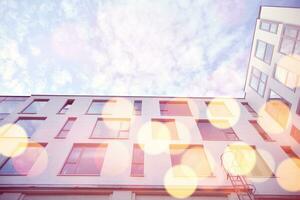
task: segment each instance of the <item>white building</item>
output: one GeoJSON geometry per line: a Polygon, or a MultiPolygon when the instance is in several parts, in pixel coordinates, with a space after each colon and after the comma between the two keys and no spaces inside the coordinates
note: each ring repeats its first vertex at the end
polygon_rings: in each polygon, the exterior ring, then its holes
{"type": "Polygon", "coordinates": [[[40,199],[55,200],[80,199],[141,200],[186,198],[190,200],[195,199],[300,199],[300,163],[298,159],[300,154],[300,91],[299,86],[300,64],[300,9],[292,8],[262,7],[256,26],[245,89],[246,95],[242,99],[216,98],[133,97],[48,95],[33,95],[29,97],[0,97],[0,136],[0,200],[33,200],[40,199]],[[232,182],[233,177],[247,182],[232,182]]]}

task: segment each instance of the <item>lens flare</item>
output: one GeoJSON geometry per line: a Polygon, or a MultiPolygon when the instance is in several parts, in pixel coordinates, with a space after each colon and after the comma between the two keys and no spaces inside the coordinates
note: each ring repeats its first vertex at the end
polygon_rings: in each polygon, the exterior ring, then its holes
{"type": "Polygon", "coordinates": [[[168,151],[171,137],[170,138],[170,133],[168,128],[162,123],[155,121],[149,121],[142,125],[138,132],[138,142],[140,145],[141,149],[143,149],[145,153],[152,154],[159,154],[168,151]]]}
{"type": "Polygon", "coordinates": [[[38,143],[31,143],[28,145],[32,148],[27,148],[22,154],[12,159],[13,165],[16,171],[20,173],[21,174],[25,172],[27,176],[32,177],[37,176],[44,172],[46,170],[48,163],[48,155],[46,151],[45,147],[38,143]],[[34,165],[30,168],[29,169],[27,164],[32,160],[35,160],[34,165]],[[37,151],[32,151],[30,150],[34,149],[37,151]]]}
{"type": "Polygon", "coordinates": [[[1,125],[0,132],[3,133],[0,137],[0,154],[1,154],[7,157],[13,157],[17,156],[21,154],[26,150],[28,142],[28,138],[26,133],[24,129],[20,126],[16,124],[6,124],[2,126],[1,125]]]}
{"type": "Polygon", "coordinates": [[[291,122],[291,113],[289,107],[281,101],[279,100],[271,100],[267,102],[261,107],[261,108],[258,113],[259,116],[257,121],[260,126],[269,134],[278,134],[283,133],[288,126],[291,122]]]}
{"type": "Polygon", "coordinates": [[[284,160],[278,167],[276,172],[277,180],[280,186],[285,190],[291,192],[296,192],[300,191],[300,168],[298,167],[300,164],[300,159],[296,158],[290,158],[285,160],[284,160]]]}
{"type": "Polygon", "coordinates": [[[240,108],[239,103],[235,100],[231,98],[216,98],[210,101],[209,101],[206,114],[211,124],[218,128],[222,129],[226,129],[231,127],[235,125],[239,119],[240,115],[240,108]],[[221,120],[224,122],[220,123],[220,121],[221,120]]]}
{"type": "Polygon", "coordinates": [[[114,141],[110,143],[107,150],[107,155],[111,155],[105,157],[105,163],[109,163],[109,167],[104,168],[103,173],[104,175],[111,176],[115,176],[119,175],[123,173],[128,169],[129,169],[131,161],[131,158],[128,147],[122,142],[116,141],[114,141]]]}
{"type": "Polygon", "coordinates": [[[250,173],[254,167],[256,163],[256,152],[252,147],[245,143],[241,142],[238,142],[231,144],[225,148],[225,150],[222,159],[223,164],[226,170],[233,175],[246,175],[250,173]]]}
{"type": "Polygon", "coordinates": [[[196,173],[189,167],[184,165],[177,165],[175,166],[170,168],[166,173],[164,177],[164,186],[166,190],[171,196],[175,198],[182,199],[186,198],[192,195],[196,189],[198,181],[196,173]],[[174,174],[180,174],[180,176],[174,176],[174,174]]]}

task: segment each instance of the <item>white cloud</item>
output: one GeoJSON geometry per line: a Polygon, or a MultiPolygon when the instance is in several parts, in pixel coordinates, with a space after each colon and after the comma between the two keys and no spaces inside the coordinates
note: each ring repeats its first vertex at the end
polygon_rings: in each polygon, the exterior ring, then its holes
{"type": "Polygon", "coordinates": [[[53,83],[52,87],[54,91],[55,91],[57,87],[61,87],[68,83],[71,83],[72,81],[72,77],[70,73],[66,70],[62,70],[64,69],[60,70],[55,70],[52,75],[52,79],[53,83]]]}

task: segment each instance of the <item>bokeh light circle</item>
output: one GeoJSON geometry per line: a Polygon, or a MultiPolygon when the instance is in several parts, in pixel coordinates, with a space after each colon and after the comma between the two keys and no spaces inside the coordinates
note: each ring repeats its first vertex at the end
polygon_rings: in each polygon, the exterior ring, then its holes
{"type": "Polygon", "coordinates": [[[227,171],[228,172],[233,175],[246,175],[250,173],[254,167],[256,163],[256,151],[249,145],[245,143],[241,142],[235,142],[226,147],[222,158],[223,165],[227,171]]]}
{"type": "Polygon", "coordinates": [[[114,141],[110,143],[106,151],[107,151],[106,155],[111,155],[106,157],[105,158],[105,162],[110,164],[110,166],[106,168],[104,169],[106,169],[104,173],[108,176],[115,176],[119,175],[123,173],[128,169],[130,168],[131,158],[128,147],[122,142],[118,141],[114,141]]]}
{"type": "Polygon", "coordinates": [[[20,126],[16,124],[6,124],[2,126],[1,125],[0,131],[2,134],[0,137],[0,154],[1,154],[7,157],[13,157],[17,156],[21,154],[26,150],[28,142],[28,138],[25,130],[20,126]]]}
{"type": "Polygon", "coordinates": [[[300,191],[300,159],[296,158],[289,158],[281,162],[276,171],[277,180],[280,186],[285,190],[291,192],[296,192],[300,191]]]}
{"type": "Polygon", "coordinates": [[[196,189],[198,181],[196,173],[189,167],[184,165],[177,165],[175,166],[170,168],[166,173],[164,177],[164,186],[166,190],[169,194],[170,195],[175,198],[182,199],[186,198],[192,195],[196,189]]]}
{"type": "Polygon", "coordinates": [[[170,131],[169,130],[164,124],[157,121],[148,121],[142,125],[138,132],[138,144],[140,144],[140,148],[144,150],[145,153],[154,155],[155,154],[159,154],[165,152],[167,152],[169,148],[169,144],[171,143],[170,131]],[[156,132],[154,131],[157,130],[156,132]]]}
{"type": "Polygon", "coordinates": [[[226,129],[231,127],[235,125],[239,119],[240,117],[240,108],[239,104],[235,99],[231,98],[215,98],[211,100],[210,100],[207,106],[207,110],[206,113],[207,117],[212,125],[218,128],[222,129],[226,129]]]}
{"type": "Polygon", "coordinates": [[[260,126],[269,134],[282,134],[291,122],[291,113],[289,107],[279,100],[271,100],[263,104],[258,113],[258,117],[257,121],[260,126]],[[275,108],[280,110],[273,114],[276,115],[277,119],[281,121],[282,124],[286,121],[285,126],[283,126],[273,118],[272,117],[272,111],[275,112],[275,108]]]}

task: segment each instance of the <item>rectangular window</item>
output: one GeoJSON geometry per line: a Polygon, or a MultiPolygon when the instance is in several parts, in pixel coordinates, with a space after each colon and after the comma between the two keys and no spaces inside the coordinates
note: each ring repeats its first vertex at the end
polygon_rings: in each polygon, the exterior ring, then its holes
{"type": "Polygon", "coordinates": [[[212,175],[212,171],[203,147],[202,145],[191,145],[189,146],[181,144],[172,144],[171,146],[170,144],[170,149],[171,163],[173,167],[176,166],[180,165],[178,168],[177,166],[173,172],[176,177],[183,177],[188,175],[183,171],[185,170],[180,167],[181,165],[190,167],[195,173],[196,177],[205,177],[210,176],[212,175]]]}
{"type": "Polygon", "coordinates": [[[99,118],[96,122],[92,134],[90,138],[96,139],[97,138],[108,138],[106,139],[120,138],[127,139],[129,135],[130,123],[130,119],[107,118],[99,118]]]}
{"type": "Polygon", "coordinates": [[[254,146],[242,145],[230,145],[230,150],[233,154],[234,156],[234,160],[232,163],[233,166],[239,166],[242,171],[248,171],[247,168],[248,166],[253,164],[254,165],[252,169],[249,173],[246,174],[246,176],[251,177],[268,177],[273,176],[273,173],[267,164],[263,159],[259,153],[254,146]]]}
{"type": "Polygon", "coordinates": [[[259,134],[265,141],[269,141],[270,142],[274,141],[264,130],[257,122],[256,120],[251,120],[249,121],[259,134]]]}
{"type": "Polygon", "coordinates": [[[299,79],[299,75],[298,75],[295,73],[290,71],[284,67],[277,65],[276,68],[274,78],[283,84],[287,87],[295,91],[296,88],[298,84],[299,79]]]}
{"type": "Polygon", "coordinates": [[[300,27],[290,26],[286,25],[284,28],[284,29],[281,40],[280,48],[279,52],[280,52],[286,55],[300,55],[300,27]]]}
{"type": "Polygon", "coordinates": [[[59,133],[56,137],[57,138],[66,138],[66,137],[70,131],[73,125],[76,120],[76,118],[75,117],[72,117],[68,118],[66,122],[62,128],[59,133]]]}
{"type": "Polygon", "coordinates": [[[50,99],[37,99],[35,100],[21,112],[24,114],[37,114],[45,105],[49,100],[50,99]]]}
{"type": "Polygon", "coordinates": [[[87,112],[87,114],[107,115],[111,115],[113,113],[113,109],[115,105],[116,102],[115,101],[105,100],[93,100],[87,112]]]}
{"type": "Polygon", "coordinates": [[[278,25],[277,23],[268,21],[262,20],[260,24],[260,29],[268,32],[275,33],[275,34],[277,33],[278,25]]]}
{"type": "Polygon", "coordinates": [[[206,102],[206,103],[208,107],[208,110],[212,117],[223,117],[227,118],[229,117],[233,117],[233,115],[230,111],[228,107],[226,106],[225,102],[221,101],[211,101],[206,102]]]}
{"type": "Polygon", "coordinates": [[[25,100],[26,102],[27,97],[3,97],[2,99],[1,97],[0,104],[0,113],[3,114],[9,114],[13,112],[16,108],[18,106],[24,102],[25,100]]]}
{"type": "Polygon", "coordinates": [[[152,119],[151,123],[152,133],[152,138],[155,140],[178,140],[178,135],[175,120],[173,119],[152,119]]]}
{"type": "Polygon", "coordinates": [[[291,131],[291,135],[300,145],[300,128],[299,130],[296,126],[292,125],[291,131]]]}
{"type": "Polygon", "coordinates": [[[134,101],[134,115],[138,115],[138,116],[142,114],[142,101],[141,100],[138,100],[134,101]]]}
{"type": "MultiPolygon", "coordinates": [[[[289,157],[290,158],[300,159],[300,157],[294,152],[290,146],[281,146],[282,149],[289,157]]],[[[300,169],[300,162],[295,162],[295,163],[300,169]]]]}
{"type": "Polygon", "coordinates": [[[285,127],[286,127],[287,123],[288,123],[290,107],[291,107],[291,104],[279,95],[272,90],[270,90],[270,92],[267,104],[266,105],[265,110],[280,126],[285,127]]]}
{"type": "MultiPolygon", "coordinates": [[[[22,175],[24,176],[29,174],[32,167],[40,155],[43,150],[44,147],[45,149],[46,144],[37,144],[29,143],[25,149],[25,151],[21,154],[12,158],[7,158],[0,166],[0,175],[22,175]]],[[[22,145],[26,145],[24,144],[19,144],[22,145]]],[[[22,148],[24,147],[19,147],[22,148]]]]}
{"type": "Polygon", "coordinates": [[[103,163],[106,150],[107,146],[106,144],[75,144],[72,149],[60,173],[62,175],[100,175],[103,163]]]}
{"type": "Polygon", "coordinates": [[[246,102],[242,102],[242,104],[246,109],[253,117],[257,117],[257,114],[255,110],[246,102]]]}
{"type": "Polygon", "coordinates": [[[11,126],[6,129],[2,135],[2,136],[7,137],[24,137],[26,136],[30,138],[46,118],[47,117],[19,117],[17,121],[13,124],[15,124],[21,127],[25,131],[26,135],[17,132],[15,131],[17,130],[15,126],[11,126]]]}
{"type": "Polygon", "coordinates": [[[133,154],[131,170],[131,176],[136,177],[140,177],[144,176],[144,152],[140,145],[138,144],[134,144],[133,150],[133,154]]]}
{"type": "Polygon", "coordinates": [[[256,68],[254,67],[252,67],[252,70],[250,82],[250,87],[256,91],[259,95],[263,97],[264,96],[267,80],[267,75],[256,68]]]}
{"type": "Polygon", "coordinates": [[[228,121],[224,120],[212,120],[214,125],[211,124],[209,120],[198,120],[197,123],[198,128],[202,137],[204,140],[217,141],[223,141],[232,140],[234,141],[239,139],[232,128],[230,126],[228,121]],[[229,127],[224,129],[218,128],[217,128],[217,126],[220,127],[229,127]]]}
{"type": "Polygon", "coordinates": [[[59,114],[65,114],[69,109],[73,103],[74,101],[74,99],[68,99],[64,105],[63,106],[58,113],[59,114]]]}
{"type": "Polygon", "coordinates": [[[160,106],[160,114],[163,116],[190,116],[192,115],[187,102],[183,101],[161,101],[159,102],[160,106]]]}
{"type": "Polygon", "coordinates": [[[259,59],[268,64],[272,64],[271,63],[273,52],[273,50],[274,46],[268,43],[264,42],[260,40],[257,40],[255,56],[259,59]]]}

